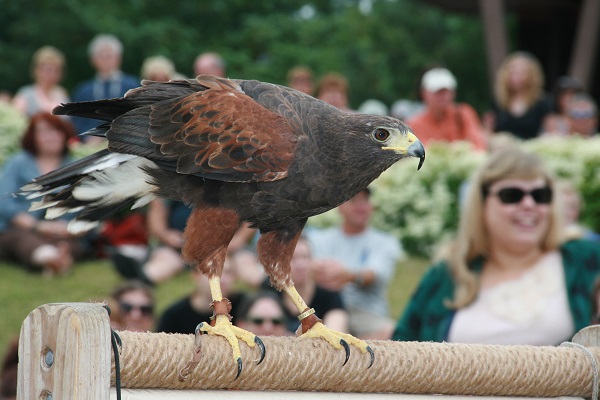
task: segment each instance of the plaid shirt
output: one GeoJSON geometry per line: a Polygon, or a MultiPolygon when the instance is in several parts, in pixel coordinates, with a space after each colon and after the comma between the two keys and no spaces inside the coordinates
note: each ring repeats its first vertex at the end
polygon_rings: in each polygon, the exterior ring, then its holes
{"type": "MultiPolygon", "coordinates": [[[[450,327],[456,311],[444,306],[444,300],[453,298],[454,290],[454,284],[447,262],[441,262],[434,265],[426,272],[398,322],[393,336],[393,340],[414,341],[434,341],[439,342],[447,340],[450,327]]],[[[593,284],[600,271],[600,245],[584,240],[575,240],[563,244],[560,248],[563,264],[567,294],[571,313],[576,332],[590,324],[592,309],[593,284]]],[[[484,261],[482,257],[470,263],[469,268],[477,273],[481,271],[484,261]]]]}

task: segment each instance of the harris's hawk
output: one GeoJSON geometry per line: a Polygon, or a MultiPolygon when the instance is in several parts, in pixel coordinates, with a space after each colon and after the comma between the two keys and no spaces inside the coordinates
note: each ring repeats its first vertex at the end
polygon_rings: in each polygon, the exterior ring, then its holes
{"type": "Polygon", "coordinates": [[[262,232],[257,247],[258,256],[273,285],[289,295],[298,309],[304,336],[324,338],[338,349],[345,348],[347,360],[349,352],[348,343],[373,356],[373,352],[367,344],[347,334],[332,331],[325,327],[297,292],[290,277],[290,261],[298,238],[308,218],[336,207],[366,187],[385,170],[400,159],[410,156],[420,158],[419,169],[425,157],[423,145],[405,124],[395,118],[341,112],[337,108],[290,88],[252,80],[232,80],[210,76],[200,76],[193,80],[180,80],[164,83],[143,81],[141,87],[129,91],[123,98],[64,104],[54,110],[55,114],[88,117],[107,121],[89,133],[108,138],[108,148],[38,178],[21,189],[30,198],[40,198],[32,204],[32,209],[47,209],[46,218],[53,218],[72,212],[78,215],[71,223],[71,230],[85,230],[124,207],[140,207],[157,197],[180,200],[193,208],[184,233],[185,243],[182,251],[184,259],[209,277],[215,317],[211,324],[201,323],[199,331],[224,336],[231,344],[239,375],[242,366],[238,338],[253,346],[258,343],[264,356],[262,342],[254,335],[230,324],[228,300],[221,295],[220,278],[229,242],[242,222],[247,221],[262,232]]]}

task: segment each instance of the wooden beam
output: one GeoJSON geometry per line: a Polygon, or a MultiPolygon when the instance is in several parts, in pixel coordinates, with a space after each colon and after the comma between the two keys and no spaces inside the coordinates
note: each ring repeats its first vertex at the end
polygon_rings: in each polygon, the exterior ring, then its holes
{"type": "MultiPolygon", "coordinates": [[[[495,397],[462,396],[458,395],[449,396],[441,395],[426,395],[379,393],[345,393],[323,392],[311,392],[289,391],[258,391],[224,390],[180,390],[158,389],[122,389],[122,400],[196,400],[200,399],[223,400],[312,400],[316,398],[323,400],[338,400],[342,399],[359,400],[377,399],[396,400],[493,400],[495,397]]],[[[557,397],[499,397],[498,400],[557,400],[557,397]]],[[[563,396],[560,400],[582,400],[581,397],[571,397],[563,396]]],[[[113,387],[110,400],[116,400],[116,392],[113,387]]]]}
{"type": "Polygon", "coordinates": [[[575,77],[580,80],[584,87],[589,90],[591,83],[591,79],[598,46],[598,38],[600,14],[600,1],[596,0],[584,0],[582,3],[578,21],[573,53],[569,69],[569,75],[575,77]]]}
{"type": "MultiPolygon", "coordinates": [[[[593,368],[600,356],[600,348],[569,343],[565,346],[498,346],[439,343],[382,341],[367,341],[375,352],[376,360],[371,368],[367,368],[369,356],[354,350],[347,365],[342,366],[344,355],[323,340],[286,337],[262,337],[268,352],[263,363],[257,364],[258,349],[241,345],[244,369],[240,377],[235,379],[236,370],[229,343],[220,337],[120,331],[122,346],[119,350],[121,384],[125,400],[161,398],[185,399],[201,390],[210,398],[219,398],[217,393],[229,398],[239,397],[282,398],[281,393],[292,391],[295,398],[309,397],[316,392],[332,392],[327,397],[373,397],[378,393],[434,395],[477,396],[536,396],[543,397],[576,396],[589,397],[597,386],[593,368]],[[201,354],[201,361],[187,374],[181,376],[192,356],[201,354]]],[[[68,303],[44,305],[31,312],[23,324],[20,337],[17,400],[43,399],[106,400],[112,398],[111,382],[116,383],[116,363],[111,362],[110,324],[106,310],[99,304],[68,303]]],[[[598,343],[598,329],[584,332],[590,344],[598,343]]],[[[406,399],[414,396],[408,395],[397,398],[406,399]]]]}
{"type": "Polygon", "coordinates": [[[508,48],[505,21],[504,0],[479,0],[479,5],[481,17],[483,22],[486,46],[487,51],[489,86],[493,90],[496,73],[507,54],[508,48]]]}

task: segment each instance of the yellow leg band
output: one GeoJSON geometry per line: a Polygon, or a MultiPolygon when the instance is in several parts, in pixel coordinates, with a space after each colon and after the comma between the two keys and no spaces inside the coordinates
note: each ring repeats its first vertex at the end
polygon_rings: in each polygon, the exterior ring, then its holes
{"type": "Polygon", "coordinates": [[[298,315],[298,320],[301,321],[308,317],[309,316],[315,314],[315,312],[314,308],[310,308],[298,315]]]}

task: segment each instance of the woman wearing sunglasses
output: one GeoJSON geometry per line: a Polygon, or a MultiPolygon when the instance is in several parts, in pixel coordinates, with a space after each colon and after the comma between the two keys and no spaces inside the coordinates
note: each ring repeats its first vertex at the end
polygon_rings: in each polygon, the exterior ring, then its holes
{"type": "Polygon", "coordinates": [[[398,323],[393,338],[399,340],[439,341],[494,344],[556,345],[571,338],[573,334],[589,324],[591,312],[592,283],[600,270],[600,245],[580,240],[565,242],[560,203],[554,190],[553,180],[538,157],[513,147],[496,151],[475,174],[464,205],[456,238],[447,248],[441,260],[426,273],[398,323]]]}
{"type": "Polygon", "coordinates": [[[240,304],[235,325],[241,328],[260,336],[289,336],[293,334],[287,330],[287,319],[282,301],[277,294],[270,290],[264,290],[245,297],[240,304]]]}
{"type": "Polygon", "coordinates": [[[108,302],[108,305],[111,310],[111,328],[118,330],[125,330],[141,332],[150,331],[154,330],[155,320],[155,295],[152,287],[140,281],[134,280],[129,280],[120,284],[114,289],[108,302]]]}

